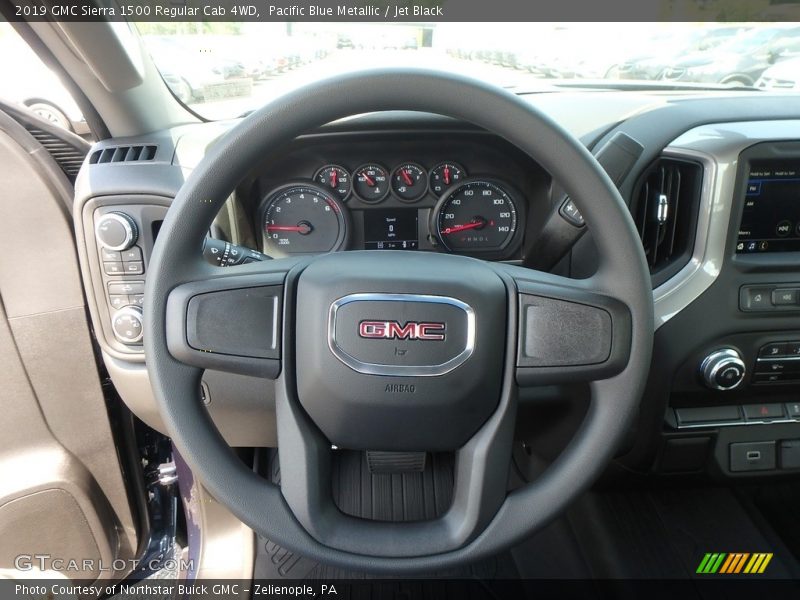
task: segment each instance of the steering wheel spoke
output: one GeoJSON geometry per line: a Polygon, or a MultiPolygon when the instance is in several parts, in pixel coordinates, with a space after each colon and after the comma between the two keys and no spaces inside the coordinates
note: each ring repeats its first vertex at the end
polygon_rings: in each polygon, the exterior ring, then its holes
{"type": "Polygon", "coordinates": [[[630,309],[623,301],[611,294],[598,291],[597,279],[576,280],[516,267],[505,267],[506,272],[514,278],[518,295],[519,328],[516,355],[516,380],[520,386],[530,386],[606,379],[622,372],[627,365],[630,356],[632,323],[630,309]]]}
{"type": "Polygon", "coordinates": [[[281,369],[281,337],[284,284],[287,272],[296,264],[297,260],[277,260],[225,268],[207,267],[199,271],[199,276],[172,289],[168,296],[166,310],[168,327],[166,333],[168,349],[174,358],[187,365],[273,379],[277,377],[281,369]]]}

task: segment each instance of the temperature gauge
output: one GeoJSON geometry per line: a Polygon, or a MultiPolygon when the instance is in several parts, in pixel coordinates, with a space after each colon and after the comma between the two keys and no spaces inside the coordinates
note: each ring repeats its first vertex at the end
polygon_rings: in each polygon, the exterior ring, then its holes
{"type": "Polygon", "coordinates": [[[386,169],[378,164],[370,163],[362,166],[355,170],[353,186],[355,193],[364,201],[370,203],[375,203],[379,202],[385,198],[389,191],[389,177],[386,169]]]}
{"type": "Polygon", "coordinates": [[[341,166],[335,165],[326,165],[317,171],[313,178],[315,182],[337,196],[339,200],[343,201],[347,199],[351,191],[351,177],[349,172],[341,166]]]}
{"type": "Polygon", "coordinates": [[[413,163],[405,163],[396,168],[392,176],[392,188],[396,196],[401,200],[408,202],[414,202],[424,195],[427,187],[426,174],[425,170],[417,164],[413,163]]]}
{"type": "Polygon", "coordinates": [[[452,162],[443,162],[432,169],[429,177],[431,190],[435,195],[440,196],[452,186],[462,181],[467,176],[465,171],[459,164],[452,162]]]}

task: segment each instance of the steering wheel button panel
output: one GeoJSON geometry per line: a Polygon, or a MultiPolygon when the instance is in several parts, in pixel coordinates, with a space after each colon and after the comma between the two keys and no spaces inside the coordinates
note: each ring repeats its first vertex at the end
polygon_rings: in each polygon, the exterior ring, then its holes
{"type": "Polygon", "coordinates": [[[586,381],[607,378],[620,372],[629,361],[631,344],[631,315],[626,305],[609,296],[581,290],[560,290],[541,283],[530,289],[525,279],[517,277],[516,281],[519,288],[520,329],[517,351],[517,381],[522,385],[549,384],[570,381],[586,381]]]}
{"type": "Polygon", "coordinates": [[[611,348],[611,318],[608,312],[599,308],[548,298],[526,296],[523,300],[524,311],[521,317],[523,325],[523,336],[521,340],[520,366],[551,366],[601,363],[608,359],[611,348]]]}
{"type": "Polygon", "coordinates": [[[278,341],[279,331],[279,309],[282,286],[266,286],[197,295],[189,301],[187,316],[187,338],[190,346],[197,350],[229,355],[276,359],[280,357],[278,341]]]}
{"type": "Polygon", "coordinates": [[[167,343],[171,353],[185,363],[203,368],[209,368],[262,377],[274,377],[280,372],[281,344],[281,319],[283,299],[283,274],[273,274],[268,272],[257,277],[245,276],[224,277],[186,284],[177,288],[170,297],[167,312],[173,315],[172,325],[167,333],[167,343]]]}

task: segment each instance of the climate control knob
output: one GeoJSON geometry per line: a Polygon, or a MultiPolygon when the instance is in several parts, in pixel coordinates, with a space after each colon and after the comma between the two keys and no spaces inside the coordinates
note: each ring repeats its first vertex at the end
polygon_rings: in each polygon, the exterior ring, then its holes
{"type": "Polygon", "coordinates": [[[138,228],[135,220],[130,216],[122,212],[111,212],[100,216],[95,225],[95,233],[98,240],[102,246],[109,250],[116,251],[126,250],[135,244],[138,238],[138,228]]]}
{"type": "Polygon", "coordinates": [[[121,342],[127,344],[135,344],[141,341],[143,336],[143,314],[141,308],[134,306],[127,306],[113,313],[112,320],[112,327],[115,337],[121,342]]]}
{"type": "Polygon", "coordinates": [[[746,371],[745,364],[740,355],[735,349],[725,348],[713,352],[706,357],[701,364],[700,370],[705,383],[711,389],[726,391],[736,388],[743,382],[746,371]]]}

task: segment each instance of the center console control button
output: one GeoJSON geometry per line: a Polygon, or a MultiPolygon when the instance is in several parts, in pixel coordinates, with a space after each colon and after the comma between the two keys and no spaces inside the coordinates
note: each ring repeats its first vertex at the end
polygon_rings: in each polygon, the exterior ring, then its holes
{"type": "Polygon", "coordinates": [[[772,305],[771,300],[771,290],[768,288],[747,287],[741,289],[740,296],[740,306],[741,310],[755,311],[756,310],[766,310],[770,309],[772,305]]]}
{"type": "Polygon", "coordinates": [[[777,289],[772,291],[772,304],[777,306],[784,305],[796,305],[798,301],[798,289],[777,289]]]}
{"type": "Polygon", "coordinates": [[[788,343],[779,342],[777,343],[771,343],[764,346],[759,350],[758,356],[761,358],[785,357],[788,350],[788,343]]]}
{"type": "Polygon", "coordinates": [[[746,312],[753,311],[787,311],[800,310],[800,283],[778,283],[770,285],[746,285],[741,287],[739,291],[739,309],[746,312]]]}
{"type": "Polygon", "coordinates": [[[757,421],[780,419],[785,417],[783,404],[771,403],[769,404],[745,405],[744,404],[743,409],[746,419],[750,421],[754,420],[757,421]]]}
{"type": "Polygon", "coordinates": [[[709,388],[722,391],[734,389],[742,383],[746,372],[745,365],[738,351],[732,348],[724,348],[713,352],[704,359],[700,366],[700,372],[705,383],[709,388]]]}
{"type": "Polygon", "coordinates": [[[756,373],[753,378],[754,383],[778,383],[783,382],[785,378],[784,374],[778,373],[774,373],[768,374],[756,373]]]}
{"type": "Polygon", "coordinates": [[[796,419],[800,418],[800,402],[796,402],[792,403],[786,403],[785,408],[787,413],[790,418],[796,419]]]}
{"type": "Polygon", "coordinates": [[[679,425],[695,424],[702,423],[718,423],[730,421],[732,422],[741,421],[741,414],[738,406],[732,405],[726,406],[699,407],[683,408],[679,408],[675,410],[679,425]]]}

